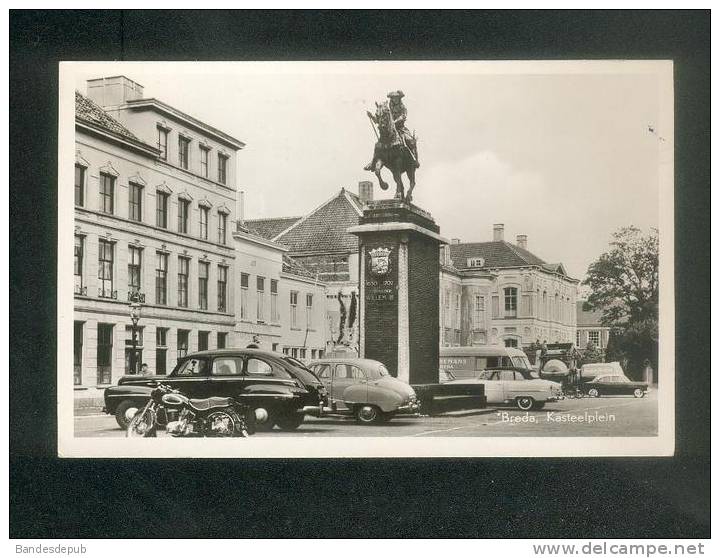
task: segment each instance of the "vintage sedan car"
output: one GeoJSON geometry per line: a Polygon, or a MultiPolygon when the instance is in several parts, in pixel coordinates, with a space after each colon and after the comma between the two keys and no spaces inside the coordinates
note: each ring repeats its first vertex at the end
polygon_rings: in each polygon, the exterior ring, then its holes
{"type": "Polygon", "coordinates": [[[613,375],[601,375],[588,382],[580,385],[583,392],[592,397],[599,397],[603,395],[632,395],[637,398],[643,398],[648,390],[648,383],[636,382],[632,381],[623,375],[611,374],[613,375]]]}
{"type": "Polygon", "coordinates": [[[305,414],[319,414],[327,404],[327,390],[320,380],[296,360],[281,354],[253,349],[219,349],[195,353],[179,360],[174,370],[168,375],[135,375],[123,376],[116,385],[106,389],[104,395],[106,413],[115,415],[118,423],[123,429],[138,409],[145,405],[154,386],[160,383],[168,385],[190,398],[231,397],[257,411],[256,416],[267,417],[262,427],[269,430],[274,425],[285,430],[297,429],[303,421],[305,414]]]}
{"type": "Polygon", "coordinates": [[[552,381],[535,378],[526,368],[507,368],[489,369],[478,372],[474,378],[452,380],[446,384],[472,383],[476,382],[484,385],[488,405],[516,405],[520,410],[542,409],[547,402],[552,402],[563,398],[562,388],[560,384],[552,381]]]}
{"type": "Polygon", "coordinates": [[[354,358],[312,360],[308,366],[327,387],[329,391],[329,408],[324,410],[323,414],[341,414],[355,416],[360,423],[377,423],[389,420],[398,413],[418,413],[419,403],[413,387],[404,382],[391,376],[383,364],[375,360],[354,358]]]}

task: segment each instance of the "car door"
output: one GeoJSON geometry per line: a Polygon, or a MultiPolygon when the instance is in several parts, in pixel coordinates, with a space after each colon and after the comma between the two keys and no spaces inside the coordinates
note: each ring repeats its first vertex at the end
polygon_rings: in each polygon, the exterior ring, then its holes
{"type": "Polygon", "coordinates": [[[485,394],[488,404],[498,404],[504,402],[503,384],[499,377],[499,371],[487,371],[481,374],[481,382],[485,387],[485,394]]]}
{"type": "Polygon", "coordinates": [[[499,382],[502,388],[503,400],[511,400],[522,395],[527,395],[525,388],[524,382],[515,380],[515,370],[498,370],[497,373],[499,382]]]}
{"type": "Polygon", "coordinates": [[[214,358],[210,367],[209,379],[207,392],[208,396],[228,397],[239,398],[243,392],[244,384],[243,368],[244,364],[242,356],[225,355],[214,358]]]}
{"type": "Polygon", "coordinates": [[[338,363],[335,365],[331,390],[331,398],[336,402],[338,409],[347,409],[348,407],[345,402],[344,397],[344,393],[347,388],[355,383],[356,381],[353,377],[353,366],[345,363],[338,363]]]}
{"type": "Polygon", "coordinates": [[[179,390],[182,394],[190,398],[201,398],[208,397],[208,393],[210,385],[208,380],[209,360],[207,357],[194,357],[185,361],[174,371],[172,375],[162,380],[162,383],[166,383],[175,389],[179,390]]]}

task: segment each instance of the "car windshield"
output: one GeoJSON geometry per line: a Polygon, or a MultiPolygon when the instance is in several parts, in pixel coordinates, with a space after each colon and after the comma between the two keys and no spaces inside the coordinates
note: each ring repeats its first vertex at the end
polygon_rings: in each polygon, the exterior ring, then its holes
{"type": "Polygon", "coordinates": [[[530,370],[532,367],[527,357],[525,356],[512,356],[511,360],[514,367],[530,370]]]}
{"type": "Polygon", "coordinates": [[[377,368],[368,368],[364,370],[369,380],[370,379],[380,379],[381,377],[388,376],[389,373],[384,365],[380,364],[377,368]]]}
{"type": "Polygon", "coordinates": [[[616,381],[620,383],[627,383],[631,382],[631,380],[624,376],[616,376],[617,380],[616,381]]]}

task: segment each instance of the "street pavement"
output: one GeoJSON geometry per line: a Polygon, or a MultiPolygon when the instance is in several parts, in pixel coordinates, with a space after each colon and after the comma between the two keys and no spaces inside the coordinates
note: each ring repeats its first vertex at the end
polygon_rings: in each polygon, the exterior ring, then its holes
{"type": "MultiPolygon", "coordinates": [[[[270,432],[258,432],[256,436],[325,437],[329,436],[366,437],[422,437],[445,436],[475,437],[570,436],[588,437],[621,436],[657,436],[657,391],[652,391],[641,400],[630,396],[605,396],[598,398],[569,399],[547,404],[544,410],[525,412],[509,407],[490,408],[480,411],[463,411],[431,417],[424,416],[408,417],[397,416],[388,423],[376,426],[361,425],[351,418],[339,417],[307,418],[297,431],[286,432],[275,429],[270,432]]],[[[124,437],[124,432],[117,425],[114,417],[106,415],[94,415],[75,417],[75,437],[124,437]]],[[[165,431],[159,431],[158,436],[165,436],[165,431]]]]}

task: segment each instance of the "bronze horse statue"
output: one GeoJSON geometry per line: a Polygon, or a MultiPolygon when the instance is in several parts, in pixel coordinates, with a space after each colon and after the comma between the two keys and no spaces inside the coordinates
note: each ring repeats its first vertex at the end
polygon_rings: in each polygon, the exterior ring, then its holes
{"type": "Polygon", "coordinates": [[[389,184],[382,179],[381,172],[383,166],[391,170],[396,186],[395,199],[411,202],[413,190],[415,186],[415,173],[417,166],[417,162],[406,142],[397,130],[387,101],[382,103],[376,103],[376,112],[374,120],[377,124],[379,137],[375,147],[374,159],[375,163],[373,170],[378,179],[380,187],[384,190],[388,189],[389,184]],[[402,176],[405,172],[409,181],[409,188],[406,194],[402,176]]]}

